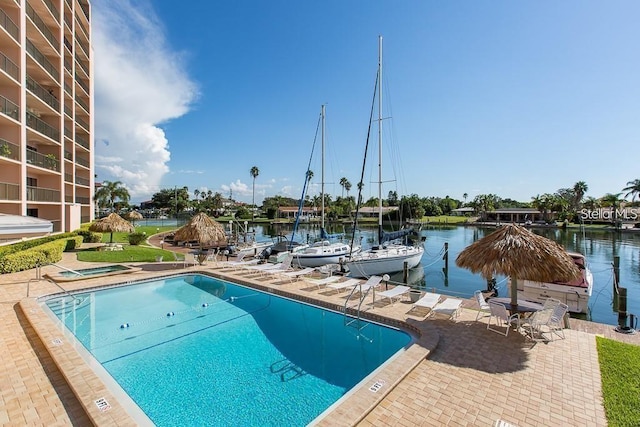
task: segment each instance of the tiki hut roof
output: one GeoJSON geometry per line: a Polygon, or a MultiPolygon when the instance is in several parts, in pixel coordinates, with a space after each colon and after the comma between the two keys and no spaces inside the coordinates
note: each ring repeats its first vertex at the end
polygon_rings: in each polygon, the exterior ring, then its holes
{"type": "Polygon", "coordinates": [[[507,224],[485,237],[475,242],[463,250],[456,259],[456,264],[475,273],[479,273],[488,280],[496,275],[505,275],[514,278],[525,279],[543,282],[559,281],[569,281],[579,277],[580,272],[571,258],[562,246],[553,241],[538,235],[523,227],[513,224],[507,224]]]}
{"type": "Polygon", "coordinates": [[[130,221],[143,219],[143,215],[138,212],[134,210],[134,211],[129,212],[125,215],[126,219],[127,219],[130,221]]]}
{"type": "Polygon", "coordinates": [[[135,231],[133,225],[128,221],[124,219],[116,213],[112,213],[108,215],[108,216],[95,221],[90,225],[89,230],[96,232],[128,232],[130,233],[135,231]]]}
{"type": "Polygon", "coordinates": [[[227,237],[223,226],[202,212],[197,214],[186,224],[175,232],[174,241],[198,241],[201,246],[209,245],[212,246],[219,246],[226,245],[227,241],[227,237]]]}

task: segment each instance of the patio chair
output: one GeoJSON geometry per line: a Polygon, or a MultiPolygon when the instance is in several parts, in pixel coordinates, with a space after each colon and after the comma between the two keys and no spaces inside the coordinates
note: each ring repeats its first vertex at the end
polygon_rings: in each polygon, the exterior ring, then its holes
{"type": "Polygon", "coordinates": [[[352,288],[361,283],[361,280],[352,278],[341,282],[338,282],[327,284],[326,287],[331,289],[340,292],[346,289],[352,288]]]}
{"type": "Polygon", "coordinates": [[[403,296],[408,295],[411,288],[409,286],[399,285],[391,289],[380,292],[377,293],[377,296],[389,299],[390,304],[392,304],[397,300],[401,299],[403,296]]]}
{"type": "Polygon", "coordinates": [[[303,278],[304,282],[317,287],[318,289],[329,284],[337,281],[341,279],[341,276],[330,276],[323,278],[319,279],[303,278]]]}
{"type": "Polygon", "coordinates": [[[443,301],[437,304],[433,307],[432,312],[435,315],[442,315],[446,317],[450,320],[453,320],[458,317],[461,307],[462,303],[462,299],[452,298],[448,298],[443,301]]]}
{"type": "Polygon", "coordinates": [[[312,267],[307,267],[305,268],[292,270],[281,272],[280,271],[266,270],[265,273],[272,274],[280,278],[286,279],[291,282],[297,280],[299,277],[311,274],[316,270],[312,267]]]}
{"type": "Polygon", "coordinates": [[[554,310],[550,308],[546,308],[535,312],[529,317],[521,320],[520,327],[524,331],[528,338],[534,341],[546,341],[544,335],[546,326],[549,322],[554,310]]]}
{"type": "Polygon", "coordinates": [[[413,303],[412,307],[407,314],[408,314],[417,309],[429,309],[429,313],[427,315],[431,314],[433,309],[439,302],[441,298],[441,295],[436,293],[426,292],[424,296],[423,296],[415,302],[413,303]]]}
{"type": "Polygon", "coordinates": [[[293,254],[289,254],[284,258],[283,262],[275,264],[271,263],[260,264],[256,265],[248,265],[244,267],[247,270],[251,271],[252,273],[256,272],[261,274],[276,273],[281,273],[292,270],[291,264],[293,260],[293,254]]]}
{"type": "Polygon", "coordinates": [[[479,306],[479,309],[476,318],[476,322],[479,319],[481,314],[484,315],[481,317],[484,317],[491,316],[490,311],[490,307],[488,303],[485,299],[483,294],[481,290],[476,290],[474,293],[475,298],[479,306]]]}
{"type": "Polygon", "coordinates": [[[490,316],[487,329],[500,334],[507,336],[512,325],[516,325],[516,330],[520,328],[520,323],[519,316],[517,313],[509,315],[505,306],[498,302],[489,300],[488,304],[490,311],[490,316]],[[492,320],[495,319],[495,324],[492,329],[492,320]],[[502,328],[506,328],[503,331],[502,328]]]}

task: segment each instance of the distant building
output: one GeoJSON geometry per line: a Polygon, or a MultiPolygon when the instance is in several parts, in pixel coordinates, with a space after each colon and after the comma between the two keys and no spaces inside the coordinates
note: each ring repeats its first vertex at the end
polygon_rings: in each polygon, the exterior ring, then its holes
{"type": "Polygon", "coordinates": [[[451,212],[452,215],[457,216],[467,216],[474,215],[476,212],[475,208],[471,207],[464,207],[460,208],[454,209],[451,212]]]}
{"type": "MultiPolygon", "coordinates": [[[[544,220],[542,212],[533,208],[505,208],[481,213],[482,221],[489,222],[520,223],[542,221],[544,220]]],[[[551,220],[555,217],[555,213],[547,213],[547,220],[551,220]]]]}
{"type": "MultiPolygon", "coordinates": [[[[379,213],[379,207],[361,207],[358,212],[359,216],[364,217],[377,217],[379,213]]],[[[390,206],[388,207],[382,207],[382,215],[387,215],[392,212],[399,211],[399,206],[390,206]]],[[[352,210],[351,212],[354,216],[357,210],[352,210]]]]}
{"type": "Polygon", "coordinates": [[[94,218],[93,54],[91,48],[91,9],[87,0],[45,0],[21,1],[1,0],[0,5],[0,115],[0,213],[40,218],[53,224],[53,232],[71,231],[94,218]]]}

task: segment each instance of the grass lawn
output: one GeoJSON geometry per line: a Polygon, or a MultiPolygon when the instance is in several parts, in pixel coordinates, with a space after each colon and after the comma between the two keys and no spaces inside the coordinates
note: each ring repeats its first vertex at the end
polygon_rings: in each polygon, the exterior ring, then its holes
{"type": "Polygon", "coordinates": [[[640,346],[628,344],[600,337],[596,337],[601,375],[605,411],[609,426],[640,426],[640,346]]]}
{"type": "MultiPolygon", "coordinates": [[[[156,248],[145,246],[138,246],[124,245],[122,251],[99,251],[95,248],[77,251],[77,260],[87,262],[108,262],[112,263],[133,262],[155,262],[157,256],[162,256],[164,261],[173,261],[174,257],[173,252],[156,248]]],[[[183,255],[178,254],[179,259],[183,259],[183,255]]]]}
{"type": "MultiPolygon", "coordinates": [[[[137,233],[146,233],[147,236],[176,229],[176,226],[163,226],[159,227],[151,226],[136,226],[135,228],[137,233]]],[[[131,233],[119,233],[115,232],[117,233],[113,233],[113,243],[128,243],[128,235],[131,233]]],[[[102,243],[110,243],[110,233],[104,232],[102,236],[102,243]]]]}
{"type": "Polygon", "coordinates": [[[422,223],[426,222],[432,224],[436,223],[437,224],[458,224],[467,222],[469,218],[462,216],[444,215],[439,216],[426,216],[422,218],[422,223]]]}

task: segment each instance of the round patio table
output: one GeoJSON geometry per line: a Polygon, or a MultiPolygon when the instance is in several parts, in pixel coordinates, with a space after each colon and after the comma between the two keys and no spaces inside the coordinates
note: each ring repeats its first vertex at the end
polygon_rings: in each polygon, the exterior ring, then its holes
{"type": "Polygon", "coordinates": [[[529,301],[522,299],[517,300],[518,303],[516,307],[511,304],[511,298],[506,297],[504,298],[492,298],[489,300],[501,303],[512,314],[518,313],[520,314],[529,315],[535,312],[543,309],[543,305],[535,302],[529,301]]]}

